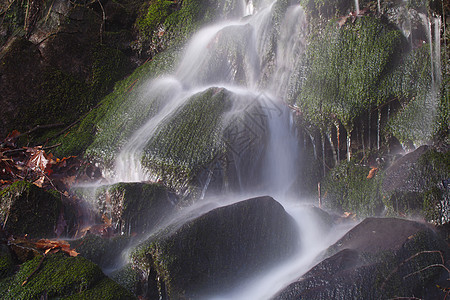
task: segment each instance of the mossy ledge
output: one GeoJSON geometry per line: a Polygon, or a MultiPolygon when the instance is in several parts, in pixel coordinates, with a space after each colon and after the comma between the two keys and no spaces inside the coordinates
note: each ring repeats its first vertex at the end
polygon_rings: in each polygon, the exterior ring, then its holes
{"type": "Polygon", "coordinates": [[[75,257],[70,257],[62,253],[57,253],[48,255],[44,259],[41,255],[23,264],[17,273],[0,281],[0,296],[4,299],[38,299],[42,297],[54,298],[75,299],[137,299],[136,297],[112,280],[105,276],[99,267],[81,256],[75,257]],[[36,268],[38,270],[31,276],[36,268]],[[42,259],[42,264],[38,267],[42,259]]]}

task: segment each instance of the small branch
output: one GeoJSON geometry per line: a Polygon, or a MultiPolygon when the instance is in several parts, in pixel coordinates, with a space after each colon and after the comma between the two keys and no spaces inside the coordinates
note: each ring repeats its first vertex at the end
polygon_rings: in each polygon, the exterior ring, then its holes
{"type": "Polygon", "coordinates": [[[57,127],[60,127],[64,125],[63,123],[57,123],[53,124],[43,125],[38,125],[30,130],[27,131],[17,136],[16,139],[24,135],[27,135],[31,133],[40,129],[45,129],[57,127]]]}
{"type": "Polygon", "coordinates": [[[74,126],[81,122],[87,115],[95,109],[99,107],[102,103],[103,102],[99,102],[98,104],[93,107],[87,112],[78,119],[66,127],[55,135],[49,138],[48,140],[50,140],[54,139],[58,137],[74,126]]]}
{"type": "Polygon", "coordinates": [[[33,271],[25,280],[22,284],[23,287],[37,271],[38,271],[42,264],[46,256],[47,255],[43,254],[42,258],[37,266],[33,271]]]}
{"type": "MultiPolygon", "coordinates": [[[[27,149],[23,148],[19,149],[8,150],[0,153],[3,155],[10,155],[16,153],[27,151],[27,149]]],[[[61,143],[59,143],[54,145],[42,148],[43,151],[55,148],[61,145],[61,143]]]]}
{"type": "Polygon", "coordinates": [[[433,267],[440,267],[444,268],[450,275],[450,271],[445,265],[441,264],[433,264],[419,270],[409,274],[403,277],[403,279],[405,279],[409,277],[419,273],[433,267]]]}
{"type": "MultiPolygon", "coordinates": [[[[418,256],[422,254],[435,253],[439,253],[442,261],[442,265],[446,264],[445,263],[442,252],[440,251],[435,250],[432,250],[428,251],[421,251],[416,253],[405,260],[396,267],[386,278],[381,286],[381,290],[382,288],[383,290],[385,285],[391,277],[399,270],[399,268],[409,261],[418,256]]],[[[445,266],[443,267],[448,271],[449,271],[445,266]]],[[[419,270],[419,271],[413,273],[416,273],[421,271],[423,270],[419,270]]],[[[405,276],[404,279],[406,278],[405,276]]]]}
{"type": "Polygon", "coordinates": [[[97,0],[97,1],[99,4],[101,8],[102,12],[102,22],[100,28],[100,44],[103,44],[102,39],[103,32],[104,28],[105,20],[106,20],[106,16],[105,11],[103,5],[102,5],[100,0],[97,0]]]}

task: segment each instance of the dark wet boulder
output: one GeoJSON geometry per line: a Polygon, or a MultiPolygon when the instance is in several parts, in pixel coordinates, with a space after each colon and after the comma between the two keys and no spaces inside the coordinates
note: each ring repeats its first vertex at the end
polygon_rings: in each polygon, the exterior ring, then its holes
{"type": "Polygon", "coordinates": [[[158,297],[158,294],[171,299],[188,298],[194,299],[217,291],[226,289],[238,283],[244,278],[256,273],[264,271],[296,252],[299,242],[299,235],[294,221],[286,212],[282,206],[271,197],[265,196],[240,202],[227,206],[214,209],[197,218],[188,221],[183,224],[175,224],[160,232],[136,248],[132,254],[132,263],[149,275],[147,297],[158,297]]]}
{"type": "Polygon", "coordinates": [[[62,214],[64,220],[64,206],[59,193],[55,191],[46,191],[29,182],[22,181],[18,181],[0,192],[0,219],[5,230],[9,233],[15,235],[23,235],[28,234],[35,237],[47,237],[56,236],[55,230],[57,227],[59,218],[62,214]]]}
{"type": "Polygon", "coordinates": [[[136,233],[147,232],[157,225],[165,220],[169,214],[173,212],[175,205],[178,200],[176,195],[161,184],[155,183],[119,183],[105,186],[97,190],[96,197],[98,202],[100,214],[104,216],[110,220],[111,224],[119,233],[128,235],[136,233]]]}
{"type": "Polygon", "coordinates": [[[448,276],[443,265],[449,265],[449,248],[430,227],[424,224],[408,220],[385,218],[368,218],[355,227],[326,251],[329,257],[318,264],[305,274],[298,281],[291,284],[277,295],[274,299],[385,299],[399,297],[420,297],[426,299],[441,299],[445,294],[436,285],[442,286],[448,276]]]}
{"type": "Polygon", "coordinates": [[[81,256],[90,260],[104,269],[109,269],[114,268],[123,264],[122,253],[129,245],[130,241],[130,237],[124,236],[120,236],[109,238],[104,238],[93,234],[89,234],[82,238],[70,242],[71,247],[75,249],[81,256]]]}
{"type": "Polygon", "coordinates": [[[0,244],[0,280],[11,275],[12,275],[15,265],[14,261],[13,256],[9,248],[2,241],[0,244]]]}
{"type": "Polygon", "coordinates": [[[108,275],[109,277],[131,292],[136,295],[140,295],[144,294],[144,292],[146,285],[146,277],[144,273],[140,270],[129,263],[117,270],[108,275]]]}
{"type": "Polygon", "coordinates": [[[407,154],[393,162],[391,166],[385,171],[381,189],[388,209],[399,214],[419,215],[438,224],[442,224],[450,221],[450,210],[449,195],[450,191],[448,184],[450,173],[450,152],[446,152],[427,146],[422,146],[412,152],[407,154]]]}
{"type": "Polygon", "coordinates": [[[5,299],[112,299],[136,299],[136,297],[124,288],[107,277],[98,266],[82,257],[70,257],[62,253],[56,253],[45,257],[39,256],[23,264],[17,273],[0,281],[0,298],[5,299]]]}

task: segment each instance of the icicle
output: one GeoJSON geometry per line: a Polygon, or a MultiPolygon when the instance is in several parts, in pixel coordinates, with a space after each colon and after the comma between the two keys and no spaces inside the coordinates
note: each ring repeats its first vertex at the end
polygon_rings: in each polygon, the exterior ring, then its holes
{"type": "Polygon", "coordinates": [[[325,176],[326,172],[326,166],[325,149],[325,141],[324,134],[321,132],[322,151],[322,158],[323,172],[323,176],[325,176]]]}
{"type": "Polygon", "coordinates": [[[340,131],[340,127],[338,122],[336,122],[335,127],[336,125],[337,135],[337,160],[339,163],[340,159],[340,131]]]}
{"type": "Polygon", "coordinates": [[[347,161],[350,162],[351,156],[351,131],[349,130],[347,130],[347,161]]]}
{"type": "Polygon", "coordinates": [[[378,0],[377,3],[377,8],[378,14],[381,14],[381,5],[380,0],[378,0]]]}
{"type": "Polygon", "coordinates": [[[430,48],[431,71],[432,82],[432,86],[434,89],[435,85],[434,66],[434,57],[432,49],[433,49],[432,41],[431,24],[429,17],[422,13],[419,13],[419,15],[426,30],[428,41],[430,48]]]}
{"type": "Polygon", "coordinates": [[[359,4],[359,0],[355,0],[355,5],[356,15],[359,15],[360,13],[359,4]]]}
{"type": "Polygon", "coordinates": [[[313,146],[314,157],[317,161],[317,155],[315,143],[315,139],[314,138],[311,134],[311,133],[308,132],[309,135],[313,146]]]}
{"type": "Polygon", "coordinates": [[[365,157],[366,156],[365,151],[364,133],[365,126],[364,125],[364,121],[362,125],[361,136],[361,140],[363,151],[363,157],[365,157]]]}
{"type": "Polygon", "coordinates": [[[370,151],[371,147],[371,111],[369,111],[368,120],[368,142],[367,147],[370,151]]]}
{"type": "Polygon", "coordinates": [[[380,150],[380,134],[381,118],[381,110],[382,109],[378,108],[378,112],[377,127],[377,150],[380,150]]]}
{"type": "Polygon", "coordinates": [[[435,49],[434,50],[435,54],[434,55],[435,67],[435,71],[436,75],[435,78],[436,82],[436,86],[439,88],[441,81],[441,51],[440,42],[441,36],[440,38],[441,26],[441,20],[439,17],[435,17],[434,20],[434,45],[435,49]]]}
{"type": "Polygon", "coordinates": [[[331,128],[328,128],[328,132],[327,130],[326,135],[329,141],[330,146],[332,150],[332,153],[335,164],[336,166],[338,163],[338,162],[336,154],[336,149],[334,143],[332,139],[331,128]]]}
{"type": "Polygon", "coordinates": [[[202,190],[202,193],[200,199],[204,199],[206,192],[212,178],[213,172],[212,170],[208,170],[208,176],[204,186],[202,190]]]}

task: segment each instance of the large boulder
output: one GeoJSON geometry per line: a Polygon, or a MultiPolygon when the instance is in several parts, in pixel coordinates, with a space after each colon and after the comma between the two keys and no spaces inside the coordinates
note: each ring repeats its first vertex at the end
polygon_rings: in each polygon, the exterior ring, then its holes
{"type": "MultiPolygon", "coordinates": [[[[94,194],[88,201],[93,201],[94,207],[98,214],[102,217],[103,221],[112,226],[114,230],[122,234],[128,235],[137,234],[149,231],[162,222],[166,220],[167,216],[173,212],[178,199],[176,195],[161,184],[155,183],[118,183],[116,184],[103,186],[97,189],[94,194]]],[[[84,197],[89,197],[89,193],[85,193],[84,197]]]]}
{"type": "Polygon", "coordinates": [[[448,247],[431,228],[424,224],[412,221],[397,219],[368,218],[355,227],[327,250],[329,257],[318,264],[305,274],[298,281],[291,284],[277,295],[274,299],[383,299],[399,297],[423,297],[427,299],[437,299],[444,296],[444,291],[437,286],[445,287],[445,281],[447,274],[444,265],[449,265],[448,247]],[[443,278],[443,284],[439,281],[443,278]]]}
{"type": "Polygon", "coordinates": [[[296,252],[299,245],[299,236],[295,223],[280,204],[270,197],[266,196],[244,201],[212,210],[201,216],[181,224],[174,224],[149,239],[134,250],[132,254],[132,260],[133,264],[148,274],[148,286],[147,297],[168,297],[172,299],[187,298],[195,299],[230,287],[251,275],[268,269],[296,252]]]}
{"type": "Polygon", "coordinates": [[[49,237],[57,235],[57,227],[60,226],[62,232],[66,232],[66,220],[73,219],[74,212],[67,209],[63,202],[59,193],[55,191],[46,191],[29,182],[23,181],[18,181],[0,192],[0,219],[5,230],[14,235],[23,235],[28,234],[35,237],[49,237]]]}
{"type": "Polygon", "coordinates": [[[46,257],[38,256],[22,265],[19,271],[15,274],[0,281],[0,298],[5,299],[58,299],[62,298],[67,299],[136,299],[136,297],[125,289],[103,274],[100,268],[93,263],[82,257],[70,257],[62,253],[57,253],[48,255],[46,257]]]}
{"type": "Polygon", "coordinates": [[[412,215],[417,214],[424,217],[429,221],[439,224],[443,224],[450,221],[449,209],[450,210],[448,181],[450,176],[450,151],[444,152],[428,146],[422,146],[398,159],[385,171],[381,187],[381,191],[385,199],[384,201],[389,209],[399,214],[407,214],[412,215]]]}
{"type": "Polygon", "coordinates": [[[122,256],[124,250],[130,246],[131,239],[126,236],[119,236],[111,238],[104,238],[93,234],[89,234],[84,237],[70,242],[70,246],[76,250],[80,255],[96,264],[103,269],[108,270],[116,268],[124,264],[122,256]]]}

